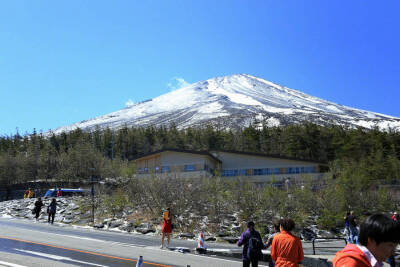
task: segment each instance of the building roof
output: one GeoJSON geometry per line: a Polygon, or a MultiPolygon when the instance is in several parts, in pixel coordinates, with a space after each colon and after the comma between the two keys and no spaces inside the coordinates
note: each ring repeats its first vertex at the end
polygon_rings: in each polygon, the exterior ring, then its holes
{"type": "Polygon", "coordinates": [[[142,155],[134,159],[135,160],[152,155],[157,154],[164,152],[175,152],[186,153],[203,155],[207,156],[211,158],[220,163],[222,163],[222,161],[221,160],[217,158],[209,152],[207,151],[199,151],[191,150],[173,149],[163,149],[159,150],[145,154],[142,155]]]}

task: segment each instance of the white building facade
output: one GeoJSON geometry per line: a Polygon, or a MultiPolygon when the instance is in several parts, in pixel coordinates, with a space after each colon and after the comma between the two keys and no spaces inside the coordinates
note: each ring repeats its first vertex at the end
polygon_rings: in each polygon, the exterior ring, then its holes
{"type": "Polygon", "coordinates": [[[155,175],[160,176],[165,175],[174,175],[181,178],[198,177],[208,177],[218,175],[226,178],[243,177],[256,182],[260,182],[281,181],[289,179],[300,180],[306,177],[317,179],[329,175],[327,163],[274,156],[256,153],[232,151],[197,151],[170,149],[165,149],[141,156],[135,160],[137,168],[137,174],[141,176],[155,175]]]}

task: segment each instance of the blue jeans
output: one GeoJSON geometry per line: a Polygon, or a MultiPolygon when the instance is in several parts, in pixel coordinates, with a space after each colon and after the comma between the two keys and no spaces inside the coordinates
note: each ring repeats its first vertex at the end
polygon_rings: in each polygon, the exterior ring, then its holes
{"type": "Polygon", "coordinates": [[[356,227],[354,227],[350,226],[349,231],[350,231],[349,240],[350,243],[358,244],[358,231],[356,227]]]}
{"type": "Polygon", "coordinates": [[[387,261],[390,265],[391,267],[395,267],[395,259],[393,255],[389,257],[387,261]]]}

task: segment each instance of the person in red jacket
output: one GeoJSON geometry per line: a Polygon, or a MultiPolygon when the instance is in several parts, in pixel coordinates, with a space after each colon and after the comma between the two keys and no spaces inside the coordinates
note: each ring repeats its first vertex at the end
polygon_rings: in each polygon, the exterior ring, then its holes
{"type": "Polygon", "coordinates": [[[61,197],[62,195],[61,188],[58,188],[57,193],[57,197],[61,197]]]}
{"type": "Polygon", "coordinates": [[[389,217],[382,214],[375,214],[366,218],[366,220],[360,225],[359,244],[349,244],[342,250],[337,253],[333,260],[333,267],[374,267],[383,266],[383,262],[393,254],[396,247],[400,240],[400,229],[399,224],[394,221],[389,217]]]}
{"type": "Polygon", "coordinates": [[[275,263],[275,267],[298,267],[300,262],[304,259],[302,244],[299,238],[291,234],[291,232],[295,227],[295,222],[291,219],[281,219],[280,222],[280,233],[274,236],[272,243],[271,250],[271,257],[275,263]]]}
{"type": "Polygon", "coordinates": [[[169,207],[163,214],[163,223],[161,231],[162,233],[161,245],[160,248],[163,248],[164,246],[164,239],[166,235],[167,237],[167,248],[169,247],[171,232],[172,234],[172,221],[170,209],[169,207]]]}

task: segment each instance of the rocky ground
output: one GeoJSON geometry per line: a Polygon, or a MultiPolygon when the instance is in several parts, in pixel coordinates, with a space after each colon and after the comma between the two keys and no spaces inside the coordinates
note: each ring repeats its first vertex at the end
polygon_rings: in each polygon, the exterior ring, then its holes
{"type": "MultiPolygon", "coordinates": [[[[95,223],[92,225],[92,218],[91,209],[81,207],[80,203],[90,203],[89,199],[81,197],[57,197],[57,210],[55,218],[55,223],[71,224],[124,232],[133,232],[137,233],[158,235],[161,231],[161,224],[162,222],[160,218],[146,218],[137,214],[137,211],[131,210],[126,210],[119,215],[114,217],[107,215],[103,212],[99,212],[97,208],[95,223]]],[[[196,220],[201,221],[199,229],[193,229],[190,231],[186,231],[179,229],[174,229],[174,238],[196,239],[200,231],[204,233],[205,237],[205,241],[219,241],[232,243],[236,243],[242,230],[236,214],[228,215],[223,215],[218,226],[208,227],[210,223],[215,225],[215,222],[210,222],[207,216],[197,216],[190,213],[183,215],[189,217],[189,219],[178,216],[175,220],[177,224],[180,221],[196,220]]],[[[36,199],[18,199],[8,201],[0,202],[0,216],[33,219],[35,215],[32,212],[36,199]]],[[[318,230],[314,224],[309,227],[301,231],[305,239],[312,237],[315,232],[317,237],[329,237],[336,236],[330,232],[318,230]]],[[[47,221],[47,215],[46,208],[50,203],[51,199],[43,199],[44,206],[38,219],[42,221],[47,221]]]]}
{"type": "MultiPolygon", "coordinates": [[[[159,235],[161,231],[161,219],[149,218],[147,220],[142,216],[137,216],[137,211],[131,210],[124,211],[121,215],[113,217],[104,215],[104,210],[99,210],[96,214],[95,224],[92,223],[92,218],[91,209],[81,207],[81,203],[90,203],[89,198],[79,197],[57,197],[57,210],[55,218],[55,223],[69,224],[84,227],[91,227],[113,231],[138,233],[150,235],[159,235]]],[[[200,229],[195,229],[192,231],[180,231],[175,228],[173,238],[189,239],[193,240],[196,239],[200,231],[204,233],[206,242],[214,241],[219,242],[237,243],[240,235],[241,227],[236,214],[228,215],[224,215],[219,226],[215,228],[217,231],[211,231],[207,228],[209,222],[207,216],[196,216],[189,213],[184,215],[192,218],[188,220],[201,220],[200,229]]],[[[0,217],[8,217],[34,219],[35,214],[32,213],[36,199],[19,199],[0,202],[0,217]]],[[[343,237],[340,230],[336,233],[320,230],[313,224],[308,227],[300,230],[298,233],[304,240],[309,240],[315,237],[320,238],[343,237]]],[[[39,221],[47,221],[47,207],[50,203],[51,199],[43,199],[44,206],[39,217],[39,221]]],[[[396,252],[396,261],[400,262],[400,249],[398,248],[396,252]]],[[[188,221],[182,215],[174,219],[177,221],[188,221]]],[[[267,239],[268,233],[265,237],[267,239]]]]}

